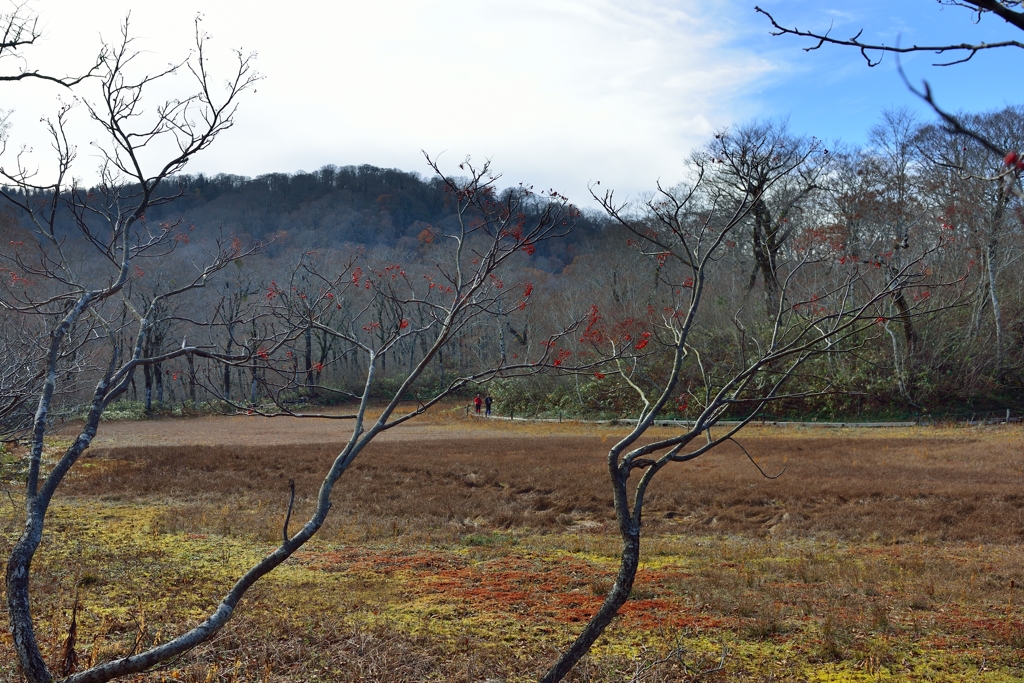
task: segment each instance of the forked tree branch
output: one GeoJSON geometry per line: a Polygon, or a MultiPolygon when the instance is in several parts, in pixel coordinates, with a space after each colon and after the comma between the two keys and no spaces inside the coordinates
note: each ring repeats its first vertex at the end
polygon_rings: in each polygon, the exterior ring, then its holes
{"type": "Polygon", "coordinates": [[[38,18],[27,6],[27,3],[14,4],[13,10],[5,14],[0,14],[0,60],[11,59],[21,62],[21,68],[15,73],[0,73],[0,82],[15,82],[25,80],[41,80],[70,88],[97,74],[105,57],[105,50],[100,51],[94,64],[80,76],[57,76],[28,68],[27,61],[22,53],[26,48],[34,46],[43,37],[38,18]]]}
{"type": "MultiPolygon", "coordinates": [[[[848,39],[835,38],[831,34],[831,28],[823,33],[780,25],[772,14],[758,6],[755,11],[767,17],[775,30],[771,34],[775,36],[788,35],[815,40],[817,44],[802,49],[808,52],[816,50],[827,44],[857,48],[870,68],[880,64],[885,53],[906,54],[920,52],[930,52],[934,54],[959,53],[963,55],[951,61],[937,62],[932,66],[950,66],[967,62],[980,52],[995,49],[1009,47],[1024,48],[1024,43],[1014,40],[990,42],[901,47],[897,45],[868,43],[861,40],[863,29],[848,39]],[[878,59],[872,59],[871,53],[879,53],[878,59]]],[[[1017,28],[1024,30],[1024,14],[1011,10],[1008,5],[1017,3],[1000,2],[996,0],[964,0],[964,2],[954,2],[948,3],[971,9],[979,14],[992,12],[1017,28]]]]}

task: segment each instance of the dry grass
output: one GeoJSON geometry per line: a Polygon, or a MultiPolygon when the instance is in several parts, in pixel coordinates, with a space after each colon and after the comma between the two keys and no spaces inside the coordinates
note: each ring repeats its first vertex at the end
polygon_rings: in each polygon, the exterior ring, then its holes
{"type": "MultiPolygon", "coordinates": [[[[727,445],[695,462],[662,471],[648,496],[645,521],[650,531],[811,537],[892,542],[912,540],[1010,544],[1024,539],[1024,440],[1019,429],[980,430],[807,430],[797,433],[753,429],[741,442],[767,473],[786,472],[774,481],[762,477],[736,446],[727,445]]],[[[605,457],[616,430],[552,425],[514,425],[467,420],[401,428],[374,443],[345,476],[335,496],[337,516],[333,529],[356,524],[370,535],[421,532],[435,533],[445,526],[555,531],[582,525],[589,528],[612,521],[605,457]]],[[[135,430],[132,424],[120,423],[93,450],[92,469],[71,482],[70,493],[131,498],[143,495],[179,502],[171,528],[198,532],[258,529],[264,538],[276,538],[289,478],[295,480],[300,508],[308,511],[329,462],[344,444],[340,437],[327,441],[319,423],[282,424],[271,445],[266,436],[242,431],[251,421],[243,419],[144,424],[164,436],[133,434],[133,439],[165,442],[149,446],[119,445],[121,431],[135,430]],[[226,495],[236,501],[223,516],[216,509],[226,495]]],[[[340,433],[340,422],[327,425],[340,433]]]]}
{"type": "MultiPolygon", "coordinates": [[[[782,478],[766,481],[735,447],[663,473],[648,503],[645,561],[629,604],[573,680],[627,681],[641,672],[645,681],[689,680],[694,671],[713,667],[726,647],[726,670],[704,679],[746,681],[1019,680],[1023,673],[1024,611],[1020,607],[1024,440],[1019,429],[989,428],[978,430],[749,430],[741,442],[769,473],[787,467],[782,478]]],[[[614,571],[616,551],[603,459],[619,428],[479,421],[447,415],[398,430],[376,443],[341,481],[325,535],[255,589],[218,641],[138,680],[237,681],[514,681],[534,679],[598,605],[614,571]]],[[[91,457],[71,481],[48,526],[32,589],[48,655],[61,650],[75,593],[81,597],[78,652],[85,661],[112,658],[192,623],[209,609],[238,573],[280,537],[289,477],[296,479],[300,512],[308,512],[322,473],[344,439],[343,423],[207,419],[106,425],[91,457]]],[[[19,524],[17,513],[4,517],[1,551],[9,548],[19,524]]],[[[12,661],[5,634],[0,637],[0,662],[12,661]]],[[[0,663],[0,679],[14,675],[12,665],[0,663]]]]}

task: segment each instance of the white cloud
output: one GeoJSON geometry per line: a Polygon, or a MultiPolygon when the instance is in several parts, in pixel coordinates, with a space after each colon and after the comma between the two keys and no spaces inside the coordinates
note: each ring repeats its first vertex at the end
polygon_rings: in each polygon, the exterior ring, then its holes
{"type": "MultiPolygon", "coordinates": [[[[601,0],[522,0],[514,4],[492,0],[394,0],[295,3],[293,12],[267,1],[222,0],[203,9],[213,52],[237,46],[259,50],[258,68],[268,77],[240,109],[237,126],[194,163],[190,169],[251,175],[274,171],[312,170],[324,164],[370,163],[423,171],[419,150],[440,153],[452,164],[466,154],[491,158],[508,181],[555,187],[583,202],[589,179],[632,193],[652,186],[655,179],[675,180],[681,170],[681,160],[714,129],[730,122],[747,86],[775,69],[769,60],[732,44],[738,28],[732,13],[750,10],[726,3],[601,0]]],[[[112,37],[118,20],[131,8],[134,29],[156,65],[182,54],[189,46],[192,13],[202,5],[186,0],[177,5],[177,15],[168,15],[168,6],[113,0],[89,3],[47,0],[36,4],[48,26],[48,40],[38,60],[72,69],[96,52],[98,31],[112,37]]],[[[1,105],[25,111],[16,123],[21,128],[53,99],[53,90],[7,87],[1,105]]]]}

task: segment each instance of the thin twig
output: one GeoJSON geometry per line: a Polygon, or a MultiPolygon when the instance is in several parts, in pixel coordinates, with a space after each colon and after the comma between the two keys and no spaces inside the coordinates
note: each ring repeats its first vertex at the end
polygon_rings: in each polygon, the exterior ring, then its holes
{"type": "Polygon", "coordinates": [[[1,489],[7,496],[11,503],[11,504],[17,514],[19,509],[13,498],[12,494],[8,488],[1,489]]]}
{"type": "Polygon", "coordinates": [[[286,516],[283,527],[283,540],[286,544],[289,539],[288,528],[293,509],[294,500],[295,498],[295,484],[294,479],[289,479],[290,496],[286,516]]]}
{"type": "Polygon", "coordinates": [[[780,472],[773,476],[767,474],[742,445],[734,438],[730,436],[727,440],[731,441],[737,445],[744,453],[753,465],[757,468],[761,475],[770,480],[776,479],[782,476],[788,467],[788,463],[786,463],[780,472]]]}

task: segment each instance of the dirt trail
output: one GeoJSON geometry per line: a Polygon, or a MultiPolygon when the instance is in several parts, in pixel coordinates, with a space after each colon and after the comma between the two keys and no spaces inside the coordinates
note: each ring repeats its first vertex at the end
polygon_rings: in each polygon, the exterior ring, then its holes
{"type": "MultiPolygon", "coordinates": [[[[188,419],[170,418],[141,421],[106,422],[102,424],[92,446],[98,449],[114,446],[191,446],[216,444],[222,446],[276,446],[296,444],[342,444],[350,437],[353,420],[282,417],[268,418],[257,416],[208,416],[188,419]]],[[[453,419],[432,415],[416,419],[388,430],[377,437],[378,441],[397,442],[450,439],[458,432],[470,438],[499,438],[509,432],[508,423],[482,423],[475,420],[453,419]]]]}

